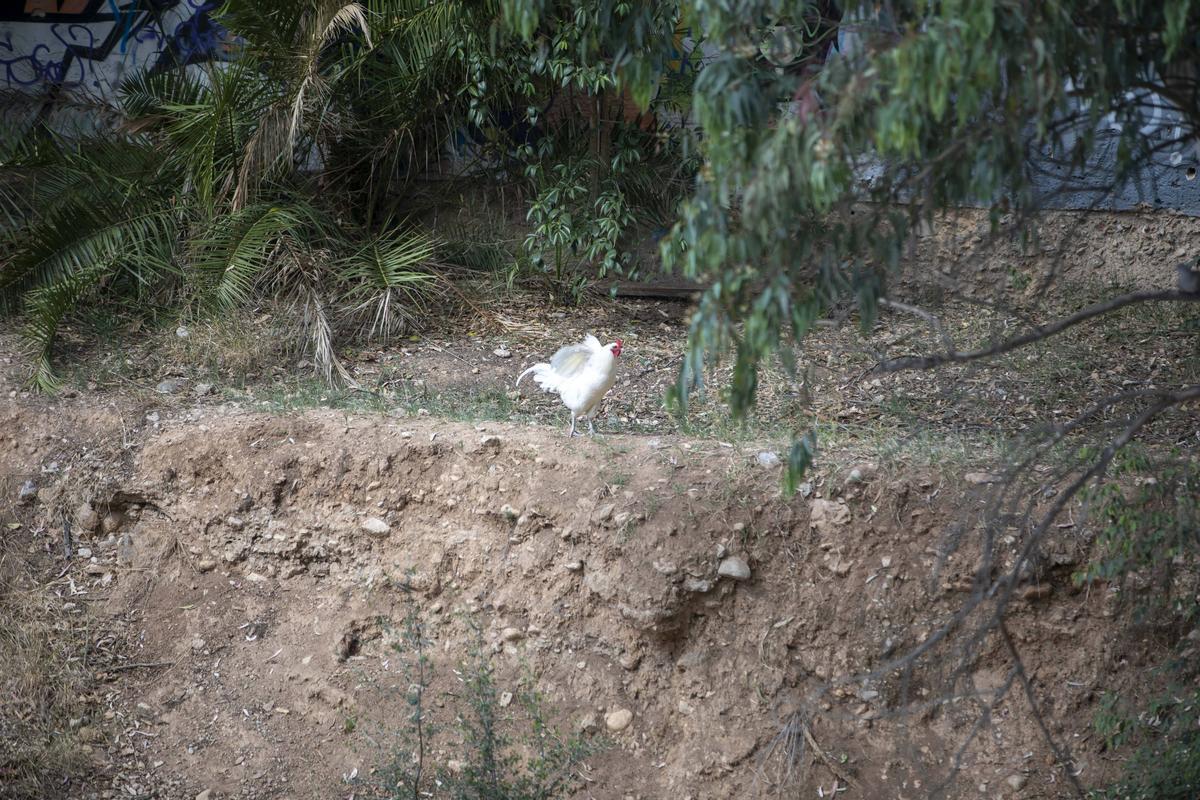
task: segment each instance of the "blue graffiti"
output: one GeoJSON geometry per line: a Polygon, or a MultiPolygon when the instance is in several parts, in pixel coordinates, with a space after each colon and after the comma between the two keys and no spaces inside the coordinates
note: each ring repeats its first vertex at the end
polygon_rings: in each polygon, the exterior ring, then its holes
{"type": "Polygon", "coordinates": [[[227,58],[228,31],[210,17],[222,4],[220,0],[102,0],[94,0],[78,13],[64,12],[38,16],[0,8],[0,18],[7,22],[0,36],[0,81],[9,87],[27,90],[43,84],[73,90],[88,86],[110,92],[128,70],[148,69],[156,71],[227,58]]]}

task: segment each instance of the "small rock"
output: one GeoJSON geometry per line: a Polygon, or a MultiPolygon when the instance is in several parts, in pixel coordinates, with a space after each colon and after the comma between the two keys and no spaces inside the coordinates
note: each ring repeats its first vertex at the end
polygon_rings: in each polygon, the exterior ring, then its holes
{"type": "Polygon", "coordinates": [[[759,465],[766,468],[777,466],[780,462],[780,458],[775,452],[767,451],[757,453],[756,460],[759,465]]]}
{"type": "Polygon", "coordinates": [[[193,391],[194,395],[198,397],[203,397],[212,393],[214,388],[212,384],[208,383],[199,383],[194,386],[193,391]]]}
{"type": "Polygon", "coordinates": [[[615,504],[607,504],[598,508],[595,513],[594,516],[595,521],[603,523],[613,517],[615,510],[615,504]]]}
{"type": "Polygon", "coordinates": [[[495,355],[499,358],[505,359],[510,358],[512,354],[511,351],[503,347],[500,347],[493,350],[494,355],[495,355]]]}
{"type": "Polygon", "coordinates": [[[810,513],[810,525],[818,534],[826,536],[830,535],[851,521],[851,516],[849,508],[843,504],[823,499],[816,499],[811,502],[810,513]]]}
{"type": "Polygon", "coordinates": [[[163,380],[155,387],[155,391],[161,394],[173,394],[177,392],[182,385],[182,381],[179,379],[172,378],[163,380]]]}
{"type": "Polygon", "coordinates": [[[689,577],[684,579],[683,587],[685,591],[696,593],[707,593],[714,587],[710,580],[689,577]]]}
{"type": "Polygon", "coordinates": [[[455,774],[460,774],[466,769],[466,763],[460,760],[454,759],[450,759],[446,763],[448,769],[455,774]]]}
{"type": "Polygon", "coordinates": [[[736,557],[728,557],[721,562],[718,569],[718,575],[740,581],[748,580],[751,576],[751,571],[749,566],[743,559],[736,557]]]}
{"type": "Polygon", "coordinates": [[[505,691],[501,693],[499,700],[499,705],[502,707],[508,707],[512,703],[513,697],[513,693],[505,691]]]}
{"type": "Polygon", "coordinates": [[[124,515],[117,511],[110,511],[103,519],[101,523],[102,532],[106,534],[112,534],[121,528],[125,520],[124,515]]]}
{"type": "Polygon", "coordinates": [[[511,627],[505,627],[501,633],[501,638],[507,642],[513,642],[518,641],[524,638],[524,632],[517,628],[511,627]]]}
{"type": "Polygon", "coordinates": [[[892,563],[892,556],[882,556],[881,559],[881,566],[886,569],[890,567],[892,563]]]}
{"type": "Polygon", "coordinates": [[[995,483],[999,481],[1000,477],[992,473],[980,472],[971,472],[964,475],[964,480],[968,483],[978,485],[995,483]]]}
{"type": "Polygon", "coordinates": [[[23,503],[32,503],[36,497],[38,489],[32,480],[26,480],[20,487],[18,491],[18,500],[23,503]]]}
{"type": "Polygon", "coordinates": [[[161,419],[160,414],[156,411],[146,414],[145,419],[152,424],[157,425],[161,419]]]}
{"type": "Polygon", "coordinates": [[[231,516],[226,519],[226,525],[233,530],[242,530],[245,525],[244,521],[242,518],[235,516],[231,516]]]}
{"type": "Polygon", "coordinates": [[[859,692],[859,697],[864,701],[870,701],[878,698],[880,693],[875,690],[865,689],[859,692]]]}
{"type": "Polygon", "coordinates": [[[190,335],[190,330],[185,326],[181,325],[177,327],[175,332],[176,336],[181,339],[187,339],[190,335]]]}
{"type": "Polygon", "coordinates": [[[201,573],[206,573],[215,569],[218,564],[215,559],[207,558],[197,560],[196,565],[197,570],[201,573]]]}
{"type": "Polygon", "coordinates": [[[598,722],[595,714],[588,714],[579,720],[577,727],[580,732],[587,734],[596,732],[599,728],[598,722]]]}
{"type": "Polygon", "coordinates": [[[136,553],[132,537],[127,532],[120,537],[117,546],[117,562],[119,566],[129,566],[135,561],[136,553]]]}
{"type": "Polygon", "coordinates": [[[803,482],[798,487],[798,491],[802,498],[807,498],[813,493],[813,484],[810,482],[803,482]]]}
{"type": "Polygon", "coordinates": [[[387,536],[391,529],[389,524],[383,520],[377,517],[369,517],[361,522],[361,528],[369,534],[379,537],[387,536]]]}
{"type": "Polygon", "coordinates": [[[629,523],[632,518],[632,514],[629,512],[618,512],[613,517],[613,525],[618,528],[622,528],[629,523]]]}
{"type": "Polygon", "coordinates": [[[677,565],[672,562],[666,561],[655,561],[651,563],[655,570],[661,574],[669,576],[675,574],[678,570],[677,565]]]}
{"type": "Polygon", "coordinates": [[[191,645],[192,651],[199,652],[204,650],[206,646],[205,640],[201,638],[196,638],[192,641],[191,645]]]}
{"type": "Polygon", "coordinates": [[[621,667],[626,670],[629,671],[635,670],[639,665],[642,657],[640,653],[623,653],[618,660],[621,667]]]}
{"type": "Polygon", "coordinates": [[[85,502],[80,505],[76,511],[75,516],[75,522],[78,528],[83,532],[92,533],[96,530],[100,523],[99,517],[96,511],[92,508],[91,504],[85,502]]]}
{"type": "Polygon", "coordinates": [[[483,437],[478,441],[481,448],[486,449],[499,450],[501,446],[501,440],[499,436],[493,435],[488,435],[483,437]]]}
{"type": "Polygon", "coordinates": [[[571,572],[579,572],[583,570],[584,565],[582,561],[571,561],[564,565],[565,569],[571,572]]]}
{"type": "Polygon", "coordinates": [[[633,714],[630,710],[624,709],[618,709],[605,715],[605,722],[607,729],[611,732],[620,732],[627,728],[631,723],[633,718],[633,714]]]}
{"type": "Polygon", "coordinates": [[[1025,787],[1028,782],[1028,777],[1022,774],[1012,774],[1006,778],[1006,783],[1015,791],[1019,791],[1025,787]]]}
{"type": "Polygon", "coordinates": [[[76,550],[76,554],[79,558],[86,559],[90,559],[92,556],[92,550],[87,547],[81,547],[76,550]]]}
{"type": "Polygon", "coordinates": [[[1019,599],[1028,602],[1033,602],[1045,599],[1051,596],[1053,592],[1052,586],[1048,584],[1034,584],[1018,590],[1017,595],[1019,599]]]}

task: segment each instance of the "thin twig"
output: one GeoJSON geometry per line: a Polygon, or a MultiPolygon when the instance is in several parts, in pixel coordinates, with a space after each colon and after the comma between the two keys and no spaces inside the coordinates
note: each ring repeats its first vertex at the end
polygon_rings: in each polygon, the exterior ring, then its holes
{"type": "Polygon", "coordinates": [[[1070,316],[1046,326],[1038,327],[1028,333],[1002,341],[990,347],[964,352],[954,350],[927,356],[908,356],[882,361],[874,368],[873,372],[893,372],[905,370],[928,369],[950,363],[964,363],[1003,354],[1027,345],[1053,336],[1077,324],[1135,303],[1162,301],[1200,302],[1200,295],[1171,291],[1153,291],[1126,294],[1089,306],[1070,316]]]}

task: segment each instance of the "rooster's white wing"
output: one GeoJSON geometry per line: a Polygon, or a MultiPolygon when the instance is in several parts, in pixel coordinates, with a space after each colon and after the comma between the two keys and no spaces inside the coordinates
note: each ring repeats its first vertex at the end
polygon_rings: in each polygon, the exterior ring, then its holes
{"type": "Polygon", "coordinates": [[[592,350],[587,343],[562,347],[555,353],[550,362],[552,370],[562,378],[570,378],[582,372],[590,360],[592,354],[592,350]]]}

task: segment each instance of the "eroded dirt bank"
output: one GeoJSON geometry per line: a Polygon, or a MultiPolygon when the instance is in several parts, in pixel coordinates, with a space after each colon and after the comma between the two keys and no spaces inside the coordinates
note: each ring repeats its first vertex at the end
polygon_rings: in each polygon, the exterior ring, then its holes
{"type": "MultiPolygon", "coordinates": [[[[368,780],[387,752],[387,732],[404,726],[406,674],[394,645],[414,609],[431,641],[435,693],[452,698],[456,668],[480,635],[504,690],[532,678],[561,730],[608,739],[608,747],[588,759],[578,797],[752,797],[781,790],[781,730],[817,686],[844,673],[868,670],[927,636],[961,600],[969,547],[930,577],[948,526],[970,516],[979,487],[827,457],[807,496],[780,497],[778,466],[760,463],[759,448],[648,435],[567,441],[557,430],[497,423],[475,426],[421,417],[356,416],[328,410],[270,417],[214,406],[181,410],[171,417],[63,403],[36,407],[8,399],[0,409],[0,451],[14,473],[36,484],[34,547],[58,551],[65,512],[79,546],[60,583],[65,614],[91,614],[124,642],[117,669],[107,671],[106,714],[85,722],[103,775],[73,796],[320,798],[372,796],[368,780]]],[[[784,796],[812,796],[850,782],[842,797],[923,797],[947,769],[979,713],[968,700],[936,706],[920,717],[890,715],[900,689],[885,677],[877,683],[836,688],[805,716],[812,739],[799,780],[784,796]]],[[[1106,616],[1104,591],[1072,592],[1068,575],[1079,554],[1065,544],[1032,579],[1010,623],[1055,730],[1094,777],[1110,770],[1087,738],[1097,692],[1121,681],[1128,651],[1106,616]]],[[[1002,701],[965,753],[964,775],[950,796],[1051,797],[1066,793],[1064,779],[1021,697],[1002,701]]],[[[969,677],[983,693],[1002,683],[1009,667],[1002,648],[990,642],[969,677]]],[[[455,760],[454,736],[446,736],[430,759],[455,760]]]]}

